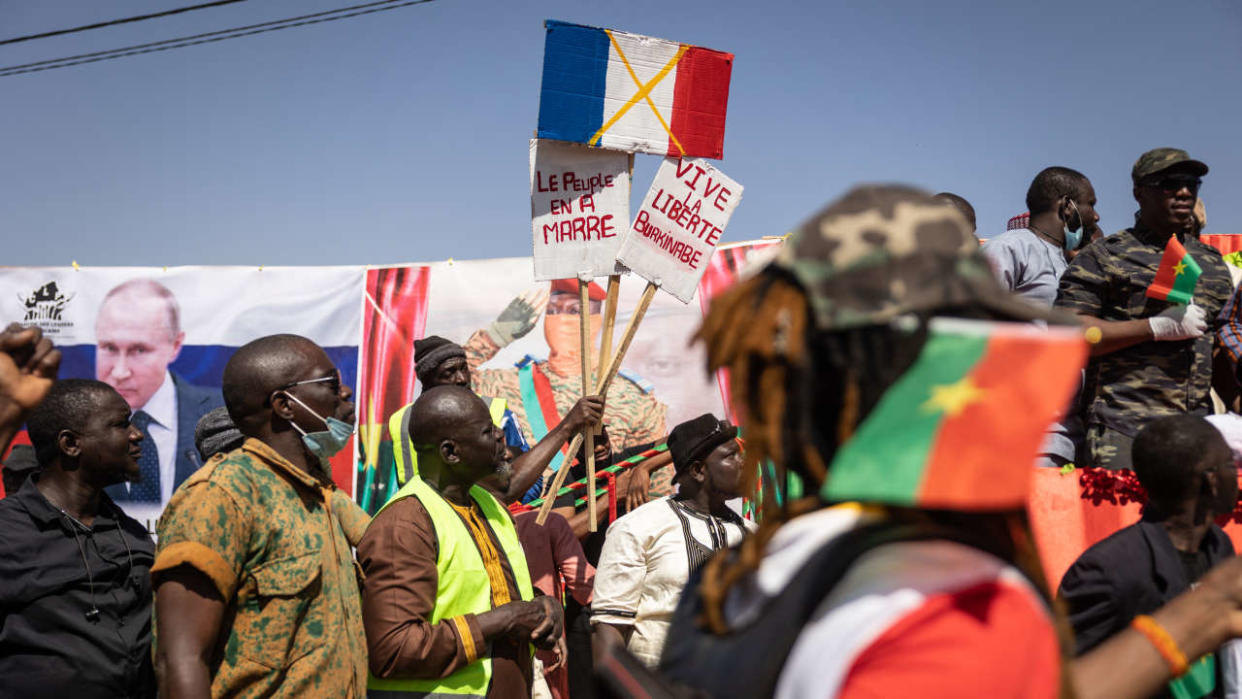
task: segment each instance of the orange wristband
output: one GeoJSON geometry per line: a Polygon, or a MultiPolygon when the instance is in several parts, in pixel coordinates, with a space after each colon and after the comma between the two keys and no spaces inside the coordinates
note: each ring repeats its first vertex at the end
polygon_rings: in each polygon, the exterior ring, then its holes
{"type": "Polygon", "coordinates": [[[1182,677],[1189,669],[1189,664],[1185,655],[1170,635],[1155,619],[1148,615],[1138,615],[1133,620],[1130,625],[1149,640],[1169,666],[1174,678],[1182,677]]]}

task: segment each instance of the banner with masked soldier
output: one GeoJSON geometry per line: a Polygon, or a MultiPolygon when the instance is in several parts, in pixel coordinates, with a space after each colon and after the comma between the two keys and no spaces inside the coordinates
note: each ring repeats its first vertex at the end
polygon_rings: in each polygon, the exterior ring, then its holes
{"type": "MultiPolygon", "coordinates": [[[[578,280],[573,279],[533,283],[527,273],[529,257],[434,263],[429,266],[423,336],[441,336],[464,347],[472,388],[481,395],[504,400],[528,443],[533,445],[560,421],[581,395],[578,280]]],[[[615,454],[633,453],[664,441],[671,426],[705,412],[723,413],[721,394],[714,378],[704,372],[702,350],[689,342],[701,319],[701,310],[666,296],[657,297],[643,322],[610,391],[603,419],[615,454]]],[[[624,326],[644,287],[643,279],[624,277],[620,287],[618,326],[624,326]]],[[[598,361],[604,290],[594,283],[588,289],[594,360],[598,361]]],[[[653,474],[652,494],[667,494],[671,489],[671,472],[653,474]]],[[[375,483],[385,480],[384,474],[367,475],[375,483]]],[[[371,348],[363,346],[363,362],[366,366],[371,348]]],[[[422,388],[417,385],[408,396],[411,401],[422,388]]],[[[558,467],[563,459],[557,457],[550,468],[558,467]]],[[[359,398],[360,406],[370,399],[365,394],[359,398]]]]}

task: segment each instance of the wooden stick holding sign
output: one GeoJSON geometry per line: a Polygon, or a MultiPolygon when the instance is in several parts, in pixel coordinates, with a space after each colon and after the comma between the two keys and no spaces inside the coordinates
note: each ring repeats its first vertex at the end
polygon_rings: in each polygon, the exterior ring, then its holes
{"type": "MultiPolygon", "coordinates": [[[[644,290],[638,305],[623,334],[616,353],[610,358],[606,369],[601,367],[600,379],[596,385],[596,393],[606,400],[608,389],[618,373],[625,354],[633,340],[638,327],[650,306],[659,285],[650,282],[644,290]]],[[[557,472],[541,506],[536,521],[540,526],[544,524],[552,508],[556,494],[562,487],[569,469],[564,464],[557,472]]],[[[569,455],[575,455],[583,440],[583,433],[574,436],[569,449],[569,455]]],[[[595,500],[595,491],[591,489],[589,501],[595,500]]]]}
{"type": "Polygon", "coordinates": [[[609,276],[608,284],[603,312],[603,323],[598,364],[601,368],[607,364],[611,354],[613,334],[615,325],[617,305],[617,300],[619,292],[620,276],[615,274],[609,276]]]}
{"type": "MultiPolygon", "coordinates": [[[[590,314],[588,280],[579,278],[581,379],[581,388],[583,397],[587,396],[592,383],[590,314]]],[[[596,512],[596,499],[593,495],[596,489],[594,446],[594,427],[588,424],[582,432],[585,445],[584,453],[588,482],[588,492],[592,494],[588,499],[589,530],[593,532],[597,531],[596,512]]],[[[569,469],[563,466],[560,470],[565,471],[569,469]]],[[[568,456],[571,458],[575,455],[571,452],[568,456]]]]}

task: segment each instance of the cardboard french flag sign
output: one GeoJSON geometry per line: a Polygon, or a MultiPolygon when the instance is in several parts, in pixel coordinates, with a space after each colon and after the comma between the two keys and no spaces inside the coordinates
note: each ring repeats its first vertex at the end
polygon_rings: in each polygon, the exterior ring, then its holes
{"type": "Polygon", "coordinates": [[[537,138],[583,143],[600,148],[682,157],[721,159],[733,54],[625,32],[548,20],[537,138]]]}

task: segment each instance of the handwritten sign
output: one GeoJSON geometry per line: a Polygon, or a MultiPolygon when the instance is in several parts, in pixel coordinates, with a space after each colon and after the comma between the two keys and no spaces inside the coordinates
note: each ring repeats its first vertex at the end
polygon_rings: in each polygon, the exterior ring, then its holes
{"type": "Polygon", "coordinates": [[[535,279],[540,281],[576,277],[591,278],[615,273],[616,254],[629,220],[629,199],[630,195],[629,156],[624,153],[594,149],[579,145],[535,139],[531,141],[530,150],[533,250],[535,279]]]}
{"type": "Polygon", "coordinates": [[[636,273],[686,303],[690,301],[726,226],[742,195],[743,187],[703,159],[669,159],[663,162],[617,254],[618,261],[636,273]]]}

